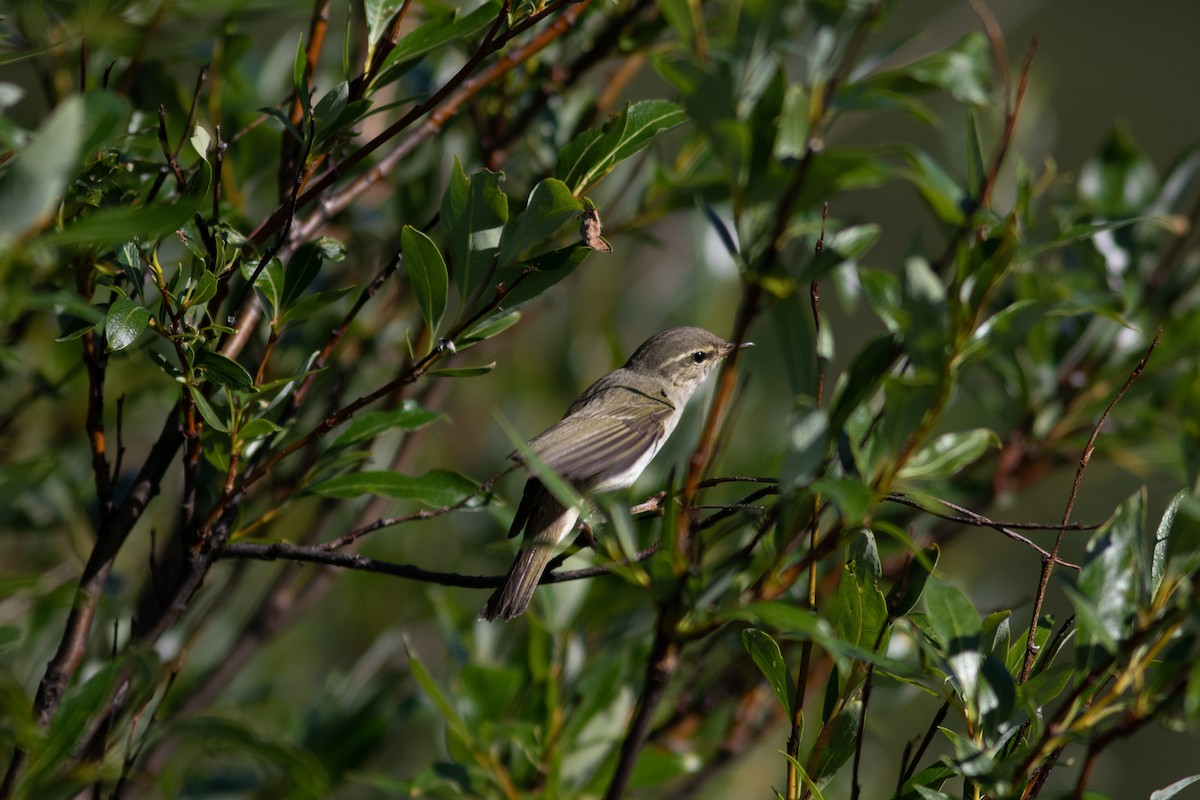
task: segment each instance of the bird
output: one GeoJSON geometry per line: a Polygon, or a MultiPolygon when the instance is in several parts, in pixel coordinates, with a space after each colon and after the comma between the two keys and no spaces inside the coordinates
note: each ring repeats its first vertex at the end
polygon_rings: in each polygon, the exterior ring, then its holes
{"type": "MultiPolygon", "coordinates": [[[[529,442],[528,448],[547,467],[585,496],[632,486],[674,430],[690,397],[722,360],[752,343],[731,343],[699,327],[676,327],[658,333],[646,340],[621,367],[597,380],[570,405],[562,419],[529,442]]],[[[563,506],[525,463],[529,476],[508,534],[511,539],[524,531],[524,542],[502,584],[493,593],[479,614],[479,620],[514,619],[527,609],[545,569],[560,542],[574,529],[579,515],[576,507],[563,506]]],[[[522,465],[525,461],[517,451],[508,457],[522,465]]]]}

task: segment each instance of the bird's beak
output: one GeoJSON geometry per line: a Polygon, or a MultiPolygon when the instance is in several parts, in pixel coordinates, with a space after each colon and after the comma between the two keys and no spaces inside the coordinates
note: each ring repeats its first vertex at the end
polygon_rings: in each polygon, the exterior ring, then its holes
{"type": "Polygon", "coordinates": [[[754,342],[744,342],[740,343],[726,343],[726,344],[721,353],[721,357],[725,357],[734,352],[740,350],[754,346],[754,342]]]}

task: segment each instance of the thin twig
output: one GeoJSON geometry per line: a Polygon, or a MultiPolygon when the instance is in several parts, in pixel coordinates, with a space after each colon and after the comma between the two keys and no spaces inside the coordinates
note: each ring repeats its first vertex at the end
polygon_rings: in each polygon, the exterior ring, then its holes
{"type": "MultiPolygon", "coordinates": [[[[446,586],[479,589],[495,588],[505,580],[505,575],[479,576],[435,571],[408,564],[399,564],[365,557],[357,554],[333,552],[320,545],[314,546],[294,545],[282,542],[267,544],[236,542],[225,545],[215,556],[221,559],[239,558],[269,561],[284,560],[319,564],[357,571],[369,572],[446,586]]],[[[642,562],[659,551],[661,545],[654,543],[628,558],[608,564],[568,571],[545,572],[539,584],[551,584],[586,579],[608,574],[616,567],[642,562]]]]}
{"type": "Polygon", "coordinates": [[[1057,560],[1083,477],[1101,430],[1117,404],[1132,385],[1141,375],[1150,357],[1160,341],[1163,329],[1159,328],[1147,350],[1131,372],[1121,389],[1116,393],[1094,426],[1080,458],[1055,544],[1048,557],[1044,558],[1036,594],[1034,600],[1024,662],[1019,683],[1028,681],[1037,653],[1035,637],[1043,603],[1053,568],[1057,560]]]}
{"type": "Polygon", "coordinates": [[[960,513],[956,515],[940,513],[927,508],[917,502],[897,493],[892,493],[885,497],[885,500],[917,509],[936,517],[953,522],[991,528],[1014,540],[1024,544],[1039,553],[1043,560],[1050,559],[1068,568],[1079,571],[1081,566],[1064,560],[1055,556],[1029,539],[1013,530],[1014,526],[1038,530],[1046,530],[1055,527],[1061,530],[1093,530],[1099,526],[1091,525],[1049,526],[1041,524],[1027,524],[1014,525],[996,522],[974,512],[945,500],[938,501],[960,513]]]}

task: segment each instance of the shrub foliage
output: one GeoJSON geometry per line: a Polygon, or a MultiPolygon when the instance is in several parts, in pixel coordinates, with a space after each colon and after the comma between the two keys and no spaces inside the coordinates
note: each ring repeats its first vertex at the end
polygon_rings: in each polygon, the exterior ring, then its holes
{"type": "MultiPolygon", "coordinates": [[[[1200,152],[1160,170],[1116,132],[1071,181],[1019,157],[1033,46],[1015,64],[982,5],[979,29],[939,52],[908,58],[883,0],[811,0],[805,3],[596,0],[313,3],[310,13],[245,3],[107,3],[18,3],[5,19],[0,128],[0,316],[2,325],[0,656],[6,766],[0,797],[140,796],[685,797],[774,792],[780,797],[1101,797],[1095,769],[1116,742],[1155,726],[1194,733],[1200,718],[1200,551],[1197,254],[1189,242],[1200,152]],[[455,448],[447,407],[490,421],[486,383],[501,374],[506,398],[553,382],[554,337],[588,339],[555,306],[618,308],[608,334],[622,353],[669,320],[725,326],[728,339],[759,342],[719,372],[708,408],[638,495],[596,498],[594,547],[581,541],[549,577],[529,615],[500,629],[474,620],[502,562],[478,551],[513,514],[496,473],[504,453],[472,424],[455,448]],[[1099,460],[1171,486],[1169,504],[1144,489],[1106,501],[1107,523],[1077,522],[1074,505],[1099,460]],[[1007,577],[1005,597],[984,599],[940,556],[969,536],[984,560],[1016,549],[1030,566],[1007,577]],[[331,595],[352,585],[372,599],[351,633],[330,630],[331,595]],[[863,196],[902,186],[915,207],[882,221],[850,211],[863,196]],[[1026,512],[1033,489],[1060,475],[1052,519],[1026,512]],[[404,538],[434,525],[458,569],[404,538]],[[911,120],[946,134],[948,158],[907,135],[911,120]],[[670,220],[693,225],[720,253],[671,240],[670,220]],[[732,264],[737,276],[724,281],[685,262],[706,258],[732,264]],[[308,658],[336,672],[324,684],[296,666],[308,658]],[[628,254],[659,248],[637,273],[628,254]]],[[[1166,799],[1190,783],[1182,773],[1143,776],[1166,799]]]]}

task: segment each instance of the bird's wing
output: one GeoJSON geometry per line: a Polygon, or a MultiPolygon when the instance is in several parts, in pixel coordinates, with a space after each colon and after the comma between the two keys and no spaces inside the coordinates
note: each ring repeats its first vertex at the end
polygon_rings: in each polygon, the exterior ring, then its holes
{"type": "Polygon", "coordinates": [[[603,416],[569,416],[530,442],[530,446],[551,469],[574,484],[589,482],[598,477],[619,475],[632,468],[649,453],[655,452],[666,432],[665,421],[674,410],[669,404],[648,412],[644,404],[638,406],[622,406],[606,408],[603,416]]]}

